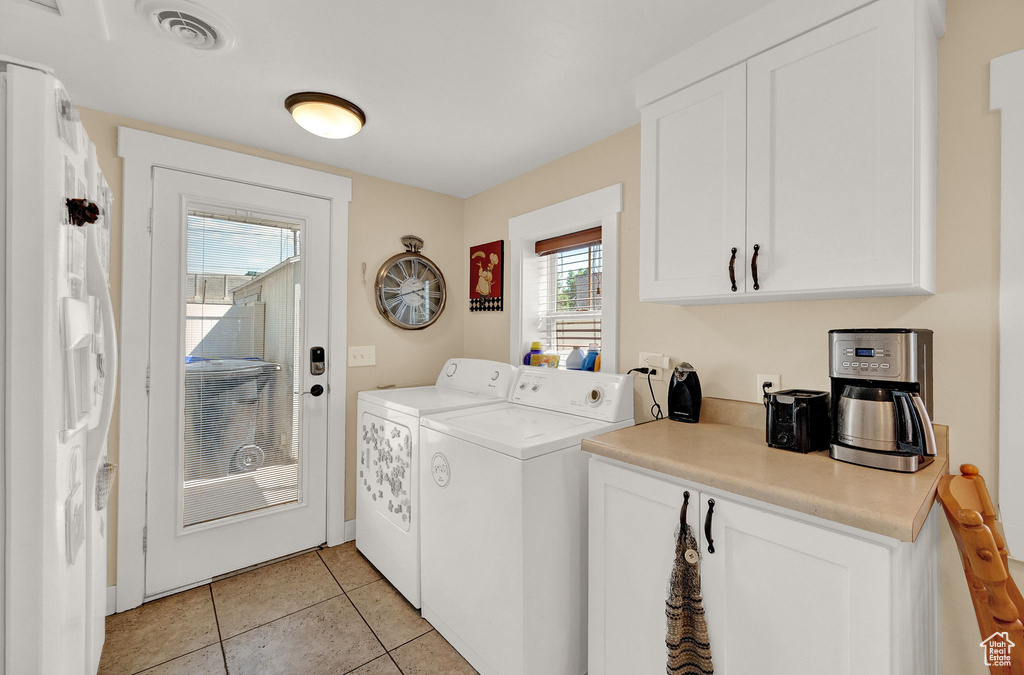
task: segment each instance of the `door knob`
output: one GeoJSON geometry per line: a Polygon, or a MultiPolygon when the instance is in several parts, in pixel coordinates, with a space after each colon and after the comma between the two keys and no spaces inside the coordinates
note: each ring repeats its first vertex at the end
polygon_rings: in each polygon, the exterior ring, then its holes
{"type": "Polygon", "coordinates": [[[309,392],[304,392],[316,397],[318,397],[323,394],[324,390],[323,386],[319,384],[314,384],[311,388],[309,392]]]}

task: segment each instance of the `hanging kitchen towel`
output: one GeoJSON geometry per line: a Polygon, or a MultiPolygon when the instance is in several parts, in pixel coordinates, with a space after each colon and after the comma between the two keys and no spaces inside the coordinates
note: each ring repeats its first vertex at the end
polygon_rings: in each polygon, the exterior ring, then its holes
{"type": "Polygon", "coordinates": [[[675,561],[670,580],[666,605],[667,624],[666,641],[668,656],[666,674],[671,675],[711,675],[714,671],[705,615],[700,594],[700,581],[698,545],[690,527],[686,525],[684,515],[677,535],[675,561]]]}

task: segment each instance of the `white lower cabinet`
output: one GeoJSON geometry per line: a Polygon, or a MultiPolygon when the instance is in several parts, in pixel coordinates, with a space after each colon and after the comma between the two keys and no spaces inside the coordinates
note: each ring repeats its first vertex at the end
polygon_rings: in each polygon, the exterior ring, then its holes
{"type": "Polygon", "coordinates": [[[740,502],[748,500],[597,457],[590,461],[589,558],[589,675],[659,675],[666,671],[665,600],[674,557],[675,534],[684,501],[688,502],[686,518],[700,544],[702,592],[716,674],[732,675],[891,674],[938,673],[938,517],[929,518],[915,545],[837,525],[835,529],[803,520],[799,514],[765,504],[763,509],[740,502]]]}

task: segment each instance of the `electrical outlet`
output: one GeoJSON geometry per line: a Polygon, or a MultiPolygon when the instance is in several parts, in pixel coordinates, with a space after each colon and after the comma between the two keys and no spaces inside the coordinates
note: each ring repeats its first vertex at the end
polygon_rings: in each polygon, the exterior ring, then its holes
{"type": "Polygon", "coordinates": [[[375,366],[375,346],[350,346],[348,349],[348,367],[354,367],[375,366]]]}
{"type": "Polygon", "coordinates": [[[655,381],[659,381],[664,379],[664,372],[668,369],[669,359],[667,356],[657,353],[640,352],[638,362],[638,367],[646,367],[652,369],[651,375],[651,379],[655,381]]]}
{"type": "Polygon", "coordinates": [[[756,394],[754,399],[757,403],[762,401],[764,392],[761,385],[765,382],[771,382],[772,386],[767,390],[770,392],[778,391],[782,389],[781,378],[781,374],[757,374],[756,387],[756,394]]]}

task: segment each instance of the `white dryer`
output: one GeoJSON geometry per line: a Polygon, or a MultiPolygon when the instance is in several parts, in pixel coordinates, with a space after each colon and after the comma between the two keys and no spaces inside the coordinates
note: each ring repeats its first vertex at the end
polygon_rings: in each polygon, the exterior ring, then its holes
{"type": "Polygon", "coordinates": [[[420,421],[422,415],[488,405],[507,398],[517,370],[513,365],[474,359],[451,359],[443,366],[434,386],[365,391],[358,393],[358,457],[356,515],[356,547],[416,608],[420,607],[420,525],[418,489],[420,421]]]}
{"type": "Polygon", "coordinates": [[[422,615],[480,672],[486,675],[580,675],[587,671],[587,463],[580,446],[582,439],[633,424],[633,392],[630,376],[523,367],[507,403],[428,416],[421,421],[421,455],[430,464],[421,471],[422,549],[422,615]]]}

